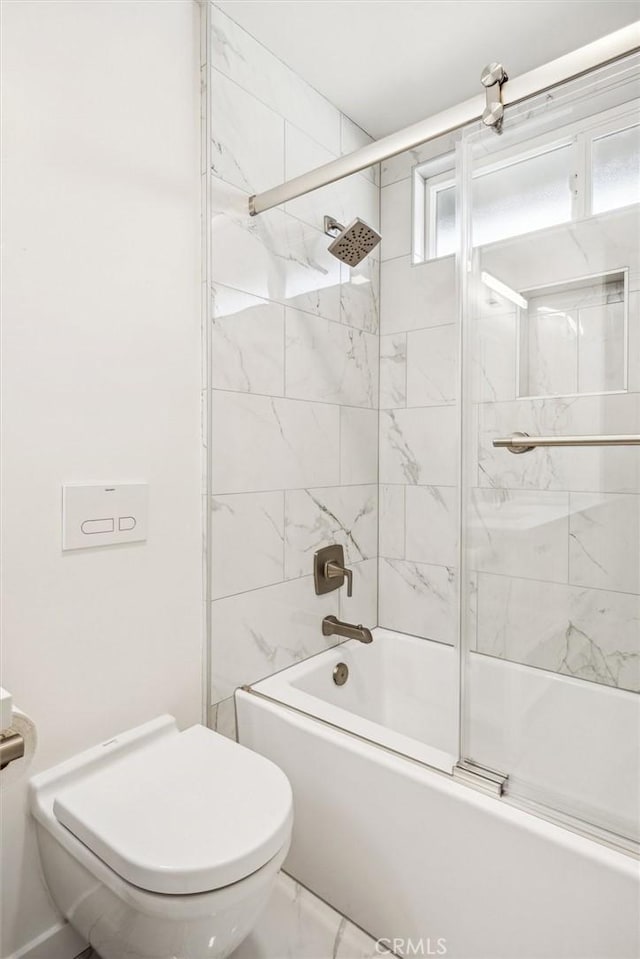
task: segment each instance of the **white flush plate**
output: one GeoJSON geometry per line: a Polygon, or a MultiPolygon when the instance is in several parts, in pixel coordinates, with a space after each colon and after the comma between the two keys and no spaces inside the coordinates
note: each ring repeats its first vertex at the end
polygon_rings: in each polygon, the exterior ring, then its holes
{"type": "Polygon", "coordinates": [[[84,486],[74,485],[63,486],[62,541],[62,550],[69,550],[141,541],[147,540],[147,518],[148,484],[135,484],[112,484],[84,486]]]}

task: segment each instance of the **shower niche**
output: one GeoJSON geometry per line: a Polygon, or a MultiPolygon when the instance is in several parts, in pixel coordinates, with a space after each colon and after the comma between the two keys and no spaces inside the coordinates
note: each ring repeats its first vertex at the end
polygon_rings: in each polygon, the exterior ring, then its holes
{"type": "Polygon", "coordinates": [[[628,313],[628,272],[627,268],[520,291],[521,304],[517,308],[518,337],[517,370],[518,398],[543,398],[555,396],[595,395],[623,392],[627,389],[628,313]]]}

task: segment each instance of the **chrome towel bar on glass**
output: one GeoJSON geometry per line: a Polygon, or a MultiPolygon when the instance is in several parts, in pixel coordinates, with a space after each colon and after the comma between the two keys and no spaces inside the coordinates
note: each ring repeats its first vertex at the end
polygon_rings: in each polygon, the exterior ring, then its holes
{"type": "Polygon", "coordinates": [[[629,446],[640,445],[640,434],[598,435],[540,436],[531,436],[524,432],[516,432],[509,437],[504,437],[493,440],[493,446],[507,449],[511,452],[517,454],[528,452],[537,447],[584,447],[607,446],[629,446]]]}

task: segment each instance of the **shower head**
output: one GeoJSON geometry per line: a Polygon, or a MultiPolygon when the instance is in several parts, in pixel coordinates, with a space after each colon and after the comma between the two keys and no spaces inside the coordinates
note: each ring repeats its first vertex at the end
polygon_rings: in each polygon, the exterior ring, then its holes
{"type": "Polygon", "coordinates": [[[328,249],[337,258],[351,267],[357,266],[377,245],[381,240],[381,235],[359,218],[354,219],[346,228],[330,216],[324,216],[324,230],[325,234],[334,238],[328,249]]]}

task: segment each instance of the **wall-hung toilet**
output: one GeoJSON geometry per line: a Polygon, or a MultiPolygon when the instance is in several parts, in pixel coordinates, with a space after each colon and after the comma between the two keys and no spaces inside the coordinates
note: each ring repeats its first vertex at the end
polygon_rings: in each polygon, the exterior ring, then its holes
{"type": "Polygon", "coordinates": [[[38,843],[46,882],[59,910],[104,959],[225,959],[248,934],[267,902],[275,877],[288,851],[292,825],[292,794],[286,775],[269,760],[199,725],[180,732],[172,716],[165,716],[125,733],[30,780],[30,808],[37,822],[38,843]]]}

